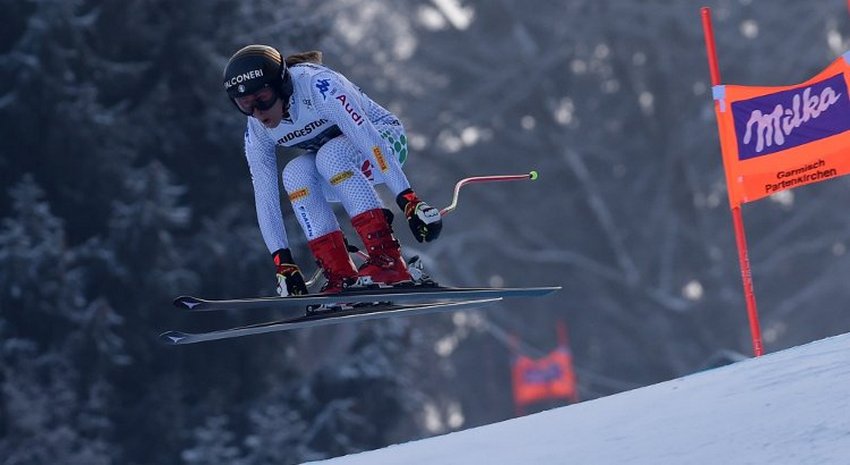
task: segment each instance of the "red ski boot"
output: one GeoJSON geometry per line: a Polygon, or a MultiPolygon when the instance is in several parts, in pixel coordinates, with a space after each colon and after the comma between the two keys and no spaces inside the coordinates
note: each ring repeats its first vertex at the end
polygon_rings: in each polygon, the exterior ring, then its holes
{"type": "Polygon", "coordinates": [[[342,231],[335,231],[309,241],[308,245],[325,276],[326,282],[319,293],[324,294],[335,294],[341,292],[344,287],[353,283],[357,277],[357,272],[347,250],[342,231]]]}
{"type": "Polygon", "coordinates": [[[365,245],[369,258],[360,268],[357,273],[358,277],[369,276],[374,283],[392,284],[413,281],[405,262],[401,255],[400,245],[394,236],[392,229],[383,209],[372,209],[352,217],[352,224],[365,245]]]}

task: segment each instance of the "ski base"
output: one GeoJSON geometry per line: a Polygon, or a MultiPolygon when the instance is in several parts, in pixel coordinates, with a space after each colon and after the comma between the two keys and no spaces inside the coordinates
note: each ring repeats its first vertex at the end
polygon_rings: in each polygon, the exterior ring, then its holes
{"type": "Polygon", "coordinates": [[[461,310],[485,305],[501,301],[501,297],[450,302],[405,305],[385,304],[354,306],[332,311],[321,311],[298,317],[208,332],[196,333],[188,333],[177,331],[168,331],[161,334],[159,339],[170,345],[181,345],[240,337],[244,336],[286,331],[295,329],[388,318],[396,316],[409,316],[440,312],[461,310]]]}

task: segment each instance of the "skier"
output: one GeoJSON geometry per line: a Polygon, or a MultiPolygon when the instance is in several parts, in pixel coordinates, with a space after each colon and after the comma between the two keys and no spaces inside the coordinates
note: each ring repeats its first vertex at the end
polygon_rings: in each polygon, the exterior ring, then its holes
{"type": "Polygon", "coordinates": [[[304,278],[290,251],[281,212],[278,179],[279,173],[298,221],[306,236],[309,247],[326,278],[323,294],[337,293],[366,276],[376,283],[395,284],[411,281],[411,277],[391,227],[392,215],[383,205],[373,186],[383,183],[391,190],[417,241],[432,241],[439,236],[443,224],[438,210],[422,201],[412,189],[401,167],[408,154],[404,128],[396,116],[372,100],[343,75],[322,65],[320,52],[306,52],[284,58],[277,49],[265,45],[250,45],[235,52],[224,70],[224,86],[228,96],[241,113],[249,116],[245,136],[245,149],[253,184],[257,214],[262,235],[276,265],[277,291],[280,296],[307,294],[304,278]],[[350,258],[342,232],[329,202],[341,201],[370,258],[357,270],[350,258]],[[275,147],[279,146],[303,148],[306,152],[288,161],[282,171],[278,170],[275,147]]]}

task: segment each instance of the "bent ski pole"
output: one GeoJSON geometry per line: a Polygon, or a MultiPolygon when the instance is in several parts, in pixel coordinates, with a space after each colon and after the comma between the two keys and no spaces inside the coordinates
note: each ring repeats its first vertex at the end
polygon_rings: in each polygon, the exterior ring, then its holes
{"type": "MultiPolygon", "coordinates": [[[[481,176],[470,177],[462,179],[455,185],[451,204],[440,210],[440,215],[444,216],[456,209],[460,191],[463,187],[469,184],[510,181],[535,180],[538,178],[538,173],[535,169],[526,174],[516,175],[503,175],[481,176]]],[[[321,274],[321,269],[318,269],[305,284],[308,288],[316,284],[321,274]]],[[[368,259],[368,255],[364,252],[356,248],[349,245],[349,252],[354,253],[364,259],[368,259]]]]}
{"type": "Polygon", "coordinates": [[[457,206],[460,189],[468,184],[492,182],[530,180],[536,180],[538,177],[538,172],[533,170],[526,174],[518,175],[506,175],[484,176],[480,176],[465,178],[461,180],[456,184],[454,189],[452,203],[440,211],[441,216],[444,216],[454,210],[457,206]]]}

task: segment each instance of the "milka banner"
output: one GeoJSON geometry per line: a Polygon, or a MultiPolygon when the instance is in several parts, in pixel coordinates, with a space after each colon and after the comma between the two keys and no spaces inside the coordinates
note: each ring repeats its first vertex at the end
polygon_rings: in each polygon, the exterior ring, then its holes
{"type": "Polygon", "coordinates": [[[754,201],[778,192],[800,186],[850,174],[850,95],[848,89],[850,66],[850,51],[815,77],[799,85],[783,87],[762,87],[727,85],[718,85],[713,88],[730,203],[733,208],[743,203],[754,201]]]}

